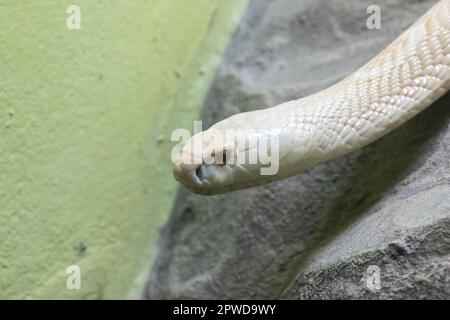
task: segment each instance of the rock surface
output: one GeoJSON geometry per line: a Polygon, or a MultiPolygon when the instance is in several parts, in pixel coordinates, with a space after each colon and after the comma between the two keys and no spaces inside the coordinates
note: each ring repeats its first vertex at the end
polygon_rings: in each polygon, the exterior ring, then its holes
{"type": "MultiPolygon", "coordinates": [[[[183,189],[179,194],[169,221],[161,235],[159,251],[145,294],[146,298],[285,298],[294,299],[329,298],[343,299],[420,298],[450,298],[450,95],[447,95],[427,110],[400,128],[370,146],[339,159],[319,166],[297,176],[265,186],[213,197],[196,196],[183,189]],[[373,285],[378,274],[381,289],[373,285]]],[[[368,30],[366,26],[367,8],[372,1],[351,0],[329,1],[253,0],[230,47],[206,102],[203,116],[204,128],[235,113],[266,107],[313,93],[332,84],[362,65],[388,44],[432,5],[434,1],[415,1],[393,0],[380,3],[382,30],[368,30]]]]}

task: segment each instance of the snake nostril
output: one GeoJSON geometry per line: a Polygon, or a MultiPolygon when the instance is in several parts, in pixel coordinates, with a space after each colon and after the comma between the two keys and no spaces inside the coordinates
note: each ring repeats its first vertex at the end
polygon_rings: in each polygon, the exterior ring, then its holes
{"type": "Polygon", "coordinates": [[[195,172],[196,175],[201,182],[205,177],[203,165],[199,165],[195,172]]]}

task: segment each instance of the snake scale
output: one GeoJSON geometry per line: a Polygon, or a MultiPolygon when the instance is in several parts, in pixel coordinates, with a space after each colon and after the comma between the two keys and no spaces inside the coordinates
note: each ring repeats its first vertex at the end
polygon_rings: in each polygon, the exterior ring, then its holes
{"type": "Polygon", "coordinates": [[[176,179],[193,192],[205,195],[217,194],[264,184],[297,174],[304,170],[351,152],[373,142],[401,125],[429,106],[450,88],[450,0],[442,0],[436,4],[395,40],[366,64],[339,82],[315,94],[266,109],[236,114],[193,136],[184,146],[173,164],[173,172],[176,179]],[[276,153],[277,171],[273,174],[261,174],[262,163],[240,163],[233,161],[236,154],[247,154],[261,147],[262,138],[273,137],[276,132],[277,144],[266,147],[268,157],[276,153]],[[206,160],[206,156],[223,159],[215,163],[206,160]]]}

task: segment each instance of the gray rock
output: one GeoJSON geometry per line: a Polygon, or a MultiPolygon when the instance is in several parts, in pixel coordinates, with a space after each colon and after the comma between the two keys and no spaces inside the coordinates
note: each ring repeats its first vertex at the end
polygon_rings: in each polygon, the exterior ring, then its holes
{"type": "MultiPolygon", "coordinates": [[[[169,220],[161,235],[159,250],[145,294],[146,298],[284,298],[297,299],[320,298],[353,299],[370,298],[450,298],[450,121],[449,94],[427,110],[400,128],[371,145],[342,158],[319,166],[294,177],[265,186],[212,197],[195,196],[182,188],[179,193],[169,220]],[[372,264],[379,270],[381,288],[377,289],[367,285],[372,264]]],[[[381,3],[382,30],[366,29],[367,8],[373,1],[350,0],[331,1],[253,0],[228,51],[207,99],[203,115],[204,124],[208,126],[235,113],[271,106],[287,100],[302,97],[324,88],[357,69],[388,44],[432,5],[433,1],[412,1],[392,0],[381,3]]]]}

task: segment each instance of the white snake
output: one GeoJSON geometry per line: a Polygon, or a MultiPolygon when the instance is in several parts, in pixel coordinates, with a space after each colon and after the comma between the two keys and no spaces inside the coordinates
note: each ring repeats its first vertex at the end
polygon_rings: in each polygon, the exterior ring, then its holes
{"type": "MultiPolygon", "coordinates": [[[[449,89],[450,83],[450,0],[444,0],[436,4],[393,42],[364,66],[336,84],[315,94],[267,109],[237,114],[217,123],[209,129],[192,137],[174,162],[173,171],[175,178],[194,192],[205,195],[216,194],[263,184],[293,175],[313,166],[343,155],[371,143],[404,123],[429,106],[449,89]],[[279,169],[276,175],[261,175],[262,164],[235,164],[226,157],[234,152],[247,152],[258,147],[254,140],[278,131],[279,137],[279,169]],[[228,137],[226,141],[217,138],[217,132],[224,132],[230,129],[241,129],[234,136],[228,137]],[[209,164],[205,160],[207,152],[213,151],[214,156],[224,159],[224,164],[217,163],[209,164]],[[197,143],[203,145],[203,150],[197,151],[191,147],[197,143]],[[238,143],[246,138],[246,144],[238,143]]],[[[276,150],[268,150],[269,154],[276,150]]]]}

